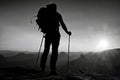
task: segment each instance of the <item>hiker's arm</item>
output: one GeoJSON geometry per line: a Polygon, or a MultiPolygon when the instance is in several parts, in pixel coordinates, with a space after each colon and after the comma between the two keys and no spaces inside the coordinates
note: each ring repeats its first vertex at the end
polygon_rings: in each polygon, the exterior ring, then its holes
{"type": "Polygon", "coordinates": [[[63,29],[67,34],[71,35],[71,34],[70,30],[69,32],[64,22],[63,21],[62,17],[63,16],[59,15],[59,20],[61,25],[63,29]]]}

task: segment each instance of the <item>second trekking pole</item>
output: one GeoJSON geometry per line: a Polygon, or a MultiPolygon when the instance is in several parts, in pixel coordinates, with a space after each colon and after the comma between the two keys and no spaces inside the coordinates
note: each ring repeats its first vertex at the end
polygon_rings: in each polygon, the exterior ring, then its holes
{"type": "Polygon", "coordinates": [[[40,44],[40,46],[39,51],[37,57],[35,64],[35,68],[37,68],[38,60],[39,62],[40,53],[42,46],[44,37],[44,33],[40,44]]]}
{"type": "Polygon", "coordinates": [[[68,45],[68,55],[67,66],[67,74],[69,74],[69,63],[70,65],[69,60],[70,48],[70,36],[69,34],[68,45]]]}

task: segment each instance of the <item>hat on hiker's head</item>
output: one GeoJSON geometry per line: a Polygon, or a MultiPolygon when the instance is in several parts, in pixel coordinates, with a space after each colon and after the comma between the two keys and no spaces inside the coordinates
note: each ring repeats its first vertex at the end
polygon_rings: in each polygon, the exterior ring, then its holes
{"type": "Polygon", "coordinates": [[[51,10],[56,11],[57,9],[57,5],[54,3],[50,4],[49,3],[46,7],[51,10]]]}

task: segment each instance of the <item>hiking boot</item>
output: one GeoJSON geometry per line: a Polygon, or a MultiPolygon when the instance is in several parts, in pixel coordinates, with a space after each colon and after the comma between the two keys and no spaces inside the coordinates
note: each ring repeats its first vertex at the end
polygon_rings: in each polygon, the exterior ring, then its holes
{"type": "Polygon", "coordinates": [[[50,74],[52,76],[56,76],[60,74],[56,71],[51,71],[50,74]]]}
{"type": "Polygon", "coordinates": [[[45,71],[45,69],[41,69],[43,68],[39,69],[39,72],[44,73],[45,71]]]}
{"type": "Polygon", "coordinates": [[[44,73],[46,71],[43,69],[41,69],[41,72],[44,73]]]}

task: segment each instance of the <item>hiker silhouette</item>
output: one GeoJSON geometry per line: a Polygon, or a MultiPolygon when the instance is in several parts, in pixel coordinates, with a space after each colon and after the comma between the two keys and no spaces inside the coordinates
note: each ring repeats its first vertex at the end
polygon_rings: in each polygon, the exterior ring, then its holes
{"type": "MultiPolygon", "coordinates": [[[[46,8],[43,8],[43,12],[47,12],[42,15],[43,16],[42,25],[44,25],[45,29],[42,30],[43,33],[45,33],[45,40],[44,51],[41,57],[41,59],[40,66],[42,71],[44,72],[45,70],[47,57],[50,49],[50,45],[52,45],[52,52],[50,62],[50,67],[51,71],[50,74],[52,75],[56,75],[57,73],[56,68],[56,64],[58,56],[58,50],[60,38],[59,26],[61,25],[64,31],[70,36],[71,34],[71,32],[67,30],[67,28],[64,22],[63,23],[62,15],[61,17],[60,13],[57,12],[57,5],[54,3],[46,5],[46,8]]],[[[39,20],[38,18],[38,21],[35,22],[39,22],[37,23],[38,25],[40,21],[39,20]]]]}

